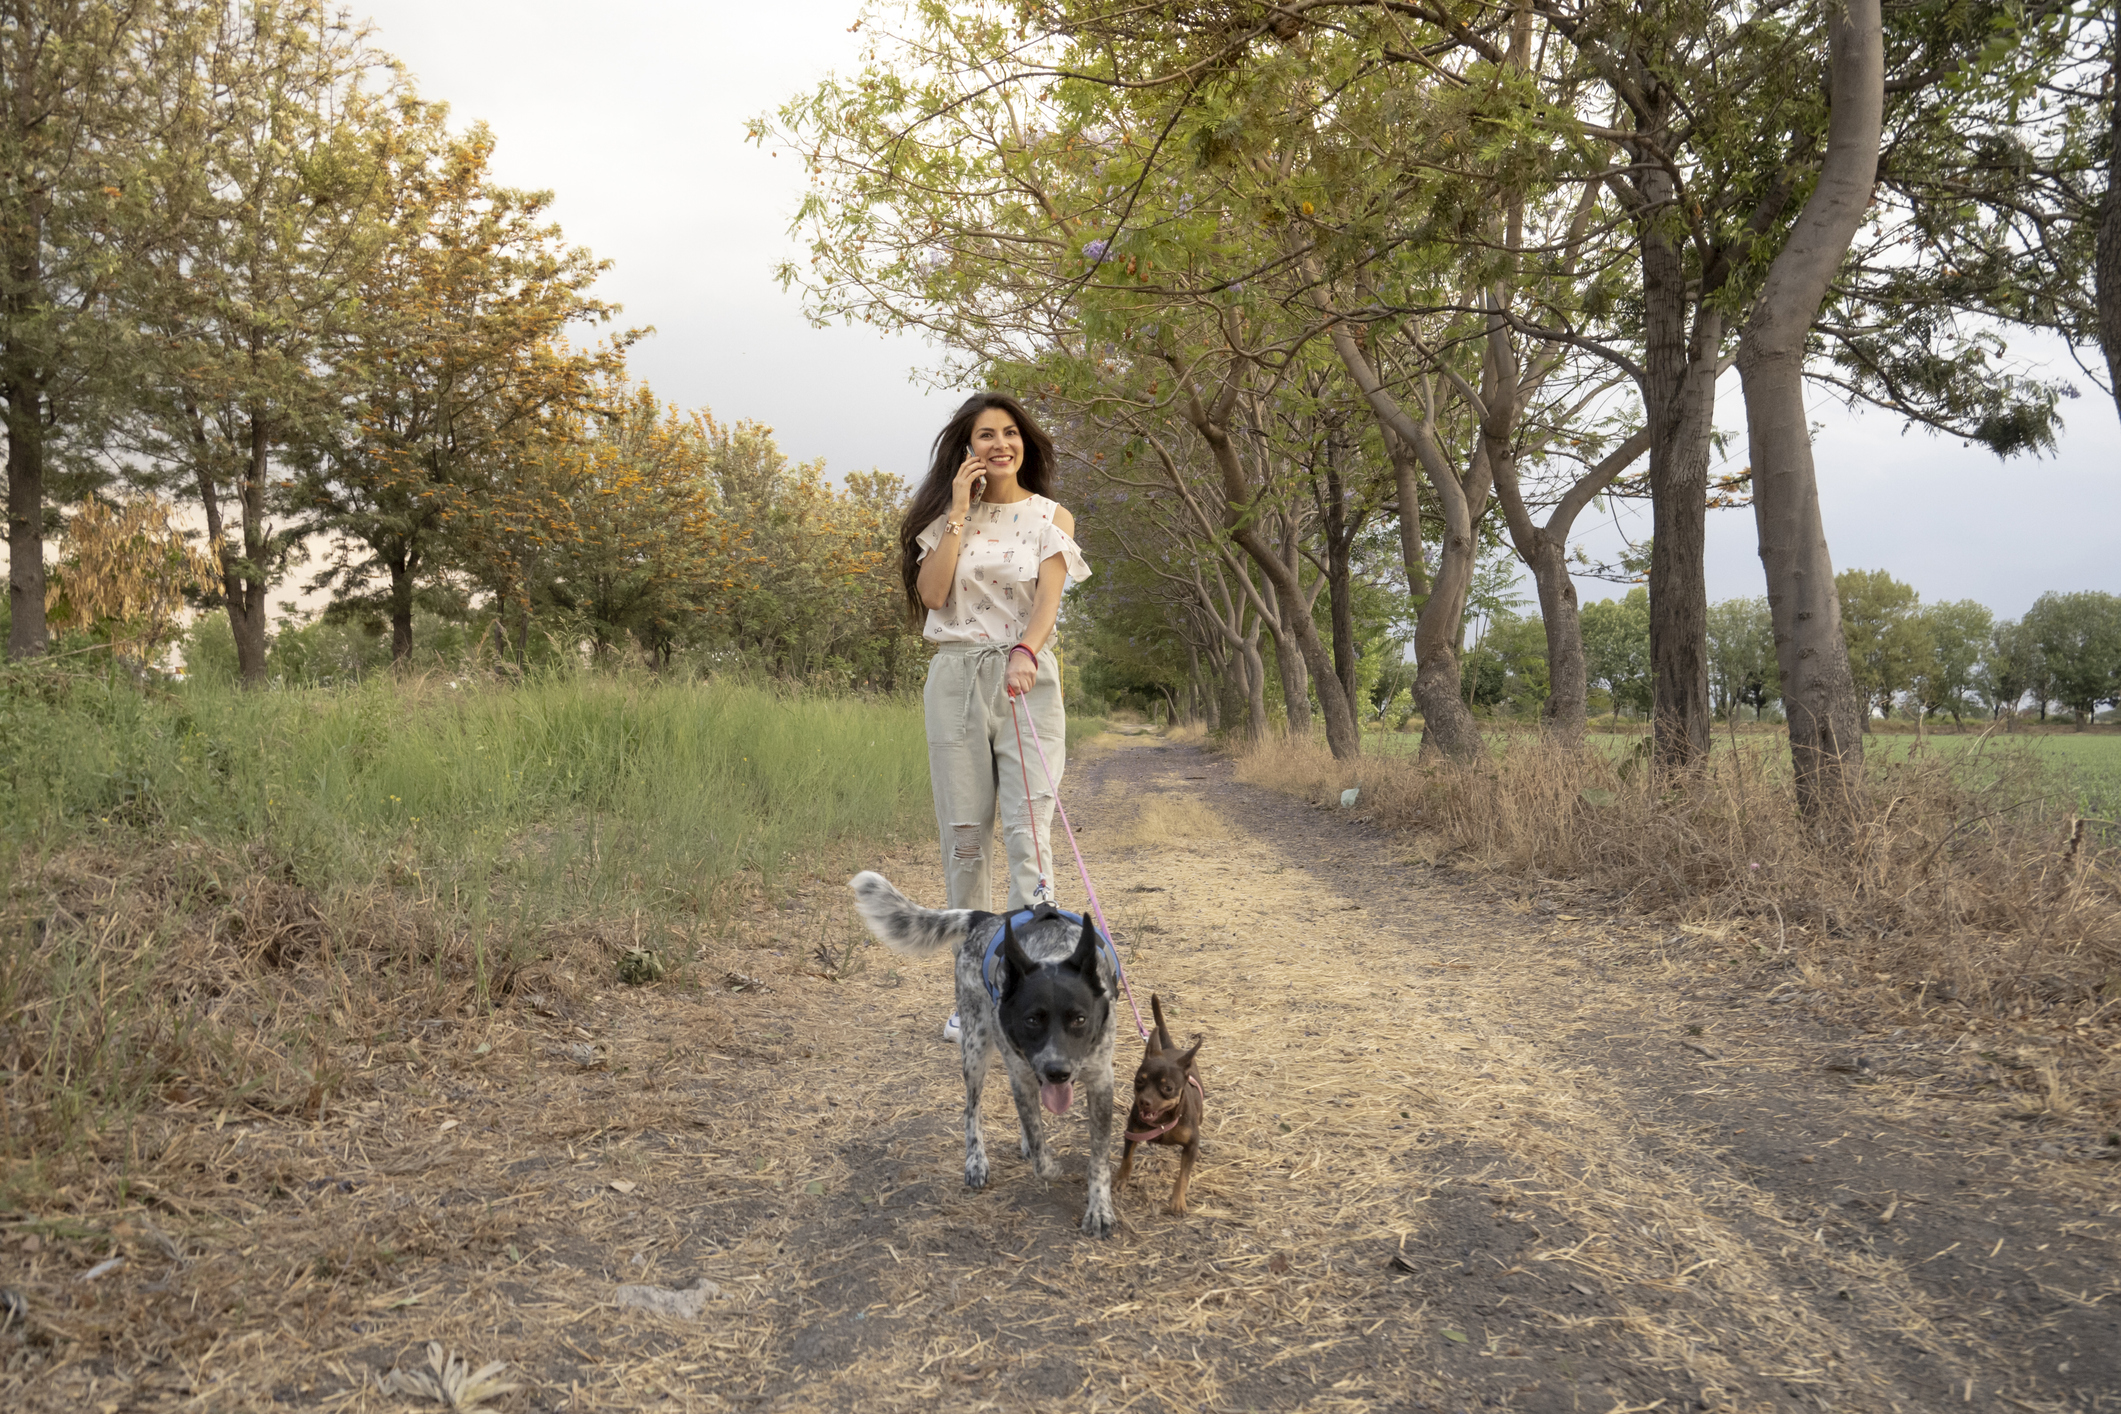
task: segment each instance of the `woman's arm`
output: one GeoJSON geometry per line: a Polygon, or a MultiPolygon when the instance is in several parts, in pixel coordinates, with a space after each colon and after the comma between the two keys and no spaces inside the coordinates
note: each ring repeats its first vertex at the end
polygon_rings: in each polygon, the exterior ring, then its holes
{"type": "Polygon", "coordinates": [[[954,508],[950,514],[951,525],[938,543],[921,562],[916,583],[922,603],[931,610],[941,609],[948,603],[961,549],[963,514],[954,508]]]}
{"type": "MultiPolygon", "coordinates": [[[[1063,555],[1056,553],[1047,557],[1040,565],[1033,607],[1020,642],[1035,653],[1042,650],[1052,635],[1067,574],[1063,555]]],[[[1007,689],[1014,694],[1028,691],[1035,680],[1036,664],[1023,654],[1011,653],[1006,676],[1007,689]]],[[[1073,517],[1065,508],[1056,507],[1053,520],[1056,526],[1072,536],[1073,517]]]]}
{"type": "Polygon", "coordinates": [[[973,483],[982,475],[982,463],[969,453],[953,479],[951,508],[948,514],[949,525],[942,539],[922,562],[915,584],[923,604],[931,610],[943,608],[949,601],[963,539],[963,525],[970,508],[973,483]]]}

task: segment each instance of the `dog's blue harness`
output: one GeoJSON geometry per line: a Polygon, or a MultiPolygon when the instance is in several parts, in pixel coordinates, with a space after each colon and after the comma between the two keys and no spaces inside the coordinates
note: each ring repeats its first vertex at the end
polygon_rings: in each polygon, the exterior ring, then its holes
{"type": "MultiPolygon", "coordinates": [[[[1002,990],[994,978],[994,964],[1004,938],[1012,927],[1020,928],[1037,919],[1058,917],[1080,927],[1085,923],[1080,914],[1060,909],[1049,903],[1042,903],[1005,916],[997,922],[982,955],[980,973],[982,982],[998,1006],[1002,990]]],[[[1111,957],[1116,970],[1120,963],[1110,941],[1093,927],[1092,931],[1107,954],[1111,957]]]]}

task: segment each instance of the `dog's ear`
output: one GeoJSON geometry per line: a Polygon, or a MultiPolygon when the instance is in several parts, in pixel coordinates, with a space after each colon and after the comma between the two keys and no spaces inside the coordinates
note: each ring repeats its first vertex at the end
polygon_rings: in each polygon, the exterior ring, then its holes
{"type": "Polygon", "coordinates": [[[1102,994],[1103,988],[1097,963],[1100,940],[1090,917],[1085,916],[1077,947],[1065,965],[1078,972],[1097,994],[1102,994]]]}
{"type": "Polygon", "coordinates": [[[1175,1060],[1182,1068],[1191,1067],[1204,1041],[1204,1036],[1196,1034],[1191,1047],[1178,1055],[1175,1060]]]}
{"type": "Polygon", "coordinates": [[[1162,1051],[1174,1050],[1175,1046],[1165,1021],[1160,1004],[1160,995],[1152,993],[1152,1012],[1155,1023],[1157,1050],[1162,1051]]]}
{"type": "Polygon", "coordinates": [[[1019,944],[1013,928],[1013,915],[1005,915],[1001,955],[1008,968],[1008,975],[1001,990],[1005,997],[1013,993],[1036,967],[1019,944]]]}

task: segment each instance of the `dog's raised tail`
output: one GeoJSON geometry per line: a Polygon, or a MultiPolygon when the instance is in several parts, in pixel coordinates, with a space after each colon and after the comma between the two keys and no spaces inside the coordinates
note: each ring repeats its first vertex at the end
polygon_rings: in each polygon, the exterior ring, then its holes
{"type": "Polygon", "coordinates": [[[858,912],[875,939],[896,952],[919,957],[959,943],[969,934],[978,915],[974,910],[934,910],[916,906],[880,874],[865,870],[849,881],[858,912]]]}

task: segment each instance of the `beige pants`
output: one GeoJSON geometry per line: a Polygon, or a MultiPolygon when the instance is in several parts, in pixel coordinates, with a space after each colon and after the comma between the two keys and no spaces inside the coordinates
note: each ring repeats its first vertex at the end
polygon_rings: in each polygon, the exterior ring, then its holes
{"type": "Polygon", "coordinates": [[[1009,911],[1053,899],[1053,794],[1065,769],[1065,716],[1057,662],[1050,646],[1038,655],[1037,675],[1030,693],[1012,703],[1003,688],[1009,650],[986,645],[944,644],[932,660],[923,692],[933,794],[940,833],[949,908],[992,909],[990,851],[998,807],[1009,864],[1009,911]],[[1054,776],[1048,783],[1029,724],[1022,719],[1029,712],[1054,776]],[[1038,848],[1034,851],[1028,815],[1036,816],[1038,848]],[[1030,788],[1029,815],[1024,794],[1027,774],[1030,788]],[[1019,718],[1012,725],[1012,704],[1019,718]]]}

